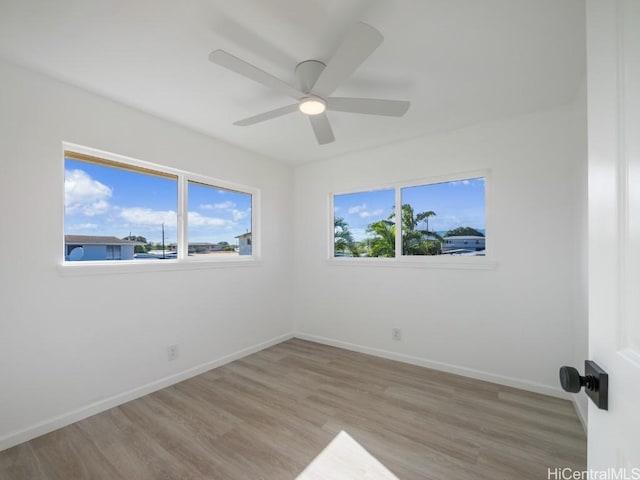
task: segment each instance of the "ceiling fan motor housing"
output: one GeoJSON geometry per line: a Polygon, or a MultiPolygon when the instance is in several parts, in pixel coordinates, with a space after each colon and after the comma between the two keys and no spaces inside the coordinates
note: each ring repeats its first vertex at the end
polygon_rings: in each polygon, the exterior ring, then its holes
{"type": "Polygon", "coordinates": [[[324,63],[316,60],[308,60],[298,64],[295,69],[295,73],[298,79],[300,90],[306,93],[310,93],[315,83],[326,66],[324,63]]]}

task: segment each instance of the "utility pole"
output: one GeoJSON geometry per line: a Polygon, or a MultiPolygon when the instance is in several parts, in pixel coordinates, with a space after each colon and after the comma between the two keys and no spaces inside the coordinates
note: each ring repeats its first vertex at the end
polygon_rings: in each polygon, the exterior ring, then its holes
{"type": "Polygon", "coordinates": [[[162,258],[165,259],[165,238],[164,223],[162,223],[162,258]]]}

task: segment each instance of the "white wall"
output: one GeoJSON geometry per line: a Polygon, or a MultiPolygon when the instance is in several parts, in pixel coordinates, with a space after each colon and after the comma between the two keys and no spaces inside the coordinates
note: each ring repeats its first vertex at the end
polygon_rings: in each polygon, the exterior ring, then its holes
{"type": "Polygon", "coordinates": [[[294,173],[294,218],[295,270],[293,315],[296,332],[306,338],[560,396],[558,367],[574,364],[574,328],[579,328],[580,289],[575,284],[582,272],[585,199],[584,111],[570,107],[496,123],[479,125],[436,137],[422,138],[298,167],[294,173]],[[492,172],[491,226],[487,237],[498,264],[495,270],[462,270],[365,266],[337,266],[327,263],[328,222],[328,197],[331,191],[343,192],[401,181],[489,168],[492,172]],[[403,328],[402,342],[391,341],[391,327],[403,328]],[[531,240],[525,249],[523,239],[531,240]]]}
{"type": "Polygon", "coordinates": [[[290,256],[286,247],[291,237],[291,169],[272,160],[246,152],[89,93],[5,63],[0,63],[0,253],[0,450],[18,442],[183,377],[290,334],[290,256]],[[260,266],[64,277],[57,269],[62,250],[63,184],[62,141],[75,143],[262,189],[262,262],[260,266]],[[179,343],[179,359],[168,363],[166,345],[179,343]]]}
{"type": "MultiPolygon", "coordinates": [[[[0,253],[0,450],[14,444],[165,385],[290,335],[293,329],[303,337],[552,394],[558,394],[557,369],[562,364],[580,366],[586,355],[586,270],[584,246],[586,211],[585,109],[580,96],[574,107],[469,128],[436,137],[423,138],[299,167],[292,174],[290,168],[86,92],[5,63],[0,63],[0,253]],[[263,262],[253,267],[79,276],[63,276],[57,268],[61,250],[63,181],[61,150],[63,140],[260,188],[262,196],[263,262]],[[498,263],[495,270],[457,270],[327,265],[328,192],[370,187],[391,182],[487,168],[492,168],[492,230],[487,233],[498,263]],[[180,345],[180,359],[170,363],[166,360],[166,345],[180,345]],[[403,328],[403,342],[391,342],[391,327],[403,328]],[[522,250],[521,238],[532,238],[530,249],[522,250]]],[[[578,396],[578,405],[586,406],[586,399],[578,396]]]]}

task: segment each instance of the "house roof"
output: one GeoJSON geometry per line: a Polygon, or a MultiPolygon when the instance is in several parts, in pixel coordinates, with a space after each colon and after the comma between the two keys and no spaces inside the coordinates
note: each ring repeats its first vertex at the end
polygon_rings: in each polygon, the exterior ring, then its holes
{"type": "Polygon", "coordinates": [[[113,245],[144,245],[144,242],[120,239],[114,236],[102,236],[80,235],[65,235],[65,243],[70,244],[90,244],[113,245]]]}
{"type": "Polygon", "coordinates": [[[240,238],[251,237],[252,233],[251,232],[247,232],[247,233],[242,234],[235,237],[236,238],[240,238]]]}

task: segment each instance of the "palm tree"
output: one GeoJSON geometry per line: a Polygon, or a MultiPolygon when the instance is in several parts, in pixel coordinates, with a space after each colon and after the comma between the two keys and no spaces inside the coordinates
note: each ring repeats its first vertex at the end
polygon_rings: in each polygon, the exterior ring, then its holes
{"type": "Polygon", "coordinates": [[[429,230],[428,222],[430,217],[437,216],[435,212],[430,210],[415,214],[412,206],[408,204],[402,204],[402,229],[403,255],[434,255],[438,253],[440,246],[441,236],[435,232],[429,230]],[[422,221],[426,221],[426,229],[420,231],[417,227],[422,221]],[[430,240],[429,237],[434,237],[436,240],[430,240]]]}
{"type": "Polygon", "coordinates": [[[369,257],[395,257],[395,235],[396,231],[395,222],[388,220],[380,220],[369,225],[367,229],[367,233],[373,233],[374,235],[369,242],[369,257]]]}
{"type": "MultiPolygon", "coordinates": [[[[415,214],[412,206],[408,204],[403,204],[401,209],[402,223],[402,255],[437,255],[440,250],[442,237],[438,233],[430,231],[428,225],[428,219],[437,214],[433,211],[426,211],[415,214]],[[426,229],[420,231],[417,227],[422,221],[426,221],[426,229]],[[430,240],[431,236],[435,240],[430,240]]],[[[387,220],[381,220],[369,225],[367,231],[375,235],[370,241],[370,257],[395,257],[395,238],[396,228],[394,219],[396,213],[392,213],[387,220]]]]}
{"type": "Polygon", "coordinates": [[[347,222],[345,221],[343,217],[334,217],[334,252],[341,252],[350,251],[355,256],[359,256],[357,248],[347,222]]]}

